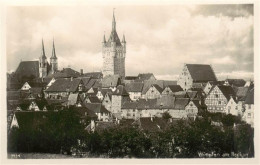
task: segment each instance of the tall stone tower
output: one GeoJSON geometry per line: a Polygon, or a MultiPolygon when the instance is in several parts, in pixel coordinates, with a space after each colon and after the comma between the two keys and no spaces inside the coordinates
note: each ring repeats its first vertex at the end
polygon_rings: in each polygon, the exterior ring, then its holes
{"type": "Polygon", "coordinates": [[[48,67],[48,64],[47,59],[45,55],[44,44],[42,39],[42,51],[41,55],[39,59],[39,77],[42,78],[46,77],[47,75],[48,69],[47,71],[48,67]]]}
{"type": "Polygon", "coordinates": [[[55,73],[58,69],[58,60],[56,54],[54,42],[54,39],[53,42],[52,55],[50,59],[51,69],[51,74],[55,73]]]}
{"type": "Polygon", "coordinates": [[[109,38],[107,42],[104,34],[104,36],[102,44],[103,66],[103,77],[107,76],[108,75],[118,75],[122,78],[124,79],[125,75],[125,63],[126,45],[125,36],[123,35],[122,43],[120,40],[116,31],[116,23],[114,13],[113,11],[112,30],[109,38]]]}

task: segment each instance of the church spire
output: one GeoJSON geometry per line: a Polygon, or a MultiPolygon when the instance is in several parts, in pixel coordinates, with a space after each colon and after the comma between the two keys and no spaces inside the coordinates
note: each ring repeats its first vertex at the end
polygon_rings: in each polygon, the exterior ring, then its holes
{"type": "Polygon", "coordinates": [[[122,43],[126,43],[125,39],[125,35],[123,33],[122,43]]]}
{"type": "Polygon", "coordinates": [[[104,43],[106,43],[106,40],[105,35],[104,33],[103,42],[104,43]]]}
{"type": "Polygon", "coordinates": [[[42,53],[41,57],[44,58],[46,58],[45,54],[44,43],[42,38],[42,53]]]}
{"type": "Polygon", "coordinates": [[[53,46],[51,59],[57,59],[56,54],[54,42],[54,38],[53,41],[53,46]]]}
{"type": "Polygon", "coordinates": [[[113,10],[113,16],[112,27],[112,31],[116,31],[116,23],[114,13],[115,7],[113,10]]]}

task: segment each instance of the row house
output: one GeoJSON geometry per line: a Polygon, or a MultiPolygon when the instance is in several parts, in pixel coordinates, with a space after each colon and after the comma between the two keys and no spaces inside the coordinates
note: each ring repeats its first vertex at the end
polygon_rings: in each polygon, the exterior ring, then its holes
{"type": "Polygon", "coordinates": [[[254,88],[249,91],[244,103],[244,107],[245,109],[242,119],[252,126],[253,128],[254,126],[254,88]]]}
{"type": "Polygon", "coordinates": [[[97,116],[97,120],[102,121],[108,121],[112,120],[112,114],[100,103],[85,103],[84,106],[85,107],[94,112],[97,116]]]}
{"type": "Polygon", "coordinates": [[[217,85],[213,87],[207,96],[205,100],[205,103],[209,112],[218,112],[225,113],[226,111],[226,106],[231,97],[235,97],[235,92],[231,86],[217,85]]]}
{"type": "Polygon", "coordinates": [[[209,92],[212,88],[213,87],[217,85],[222,85],[225,83],[222,81],[208,81],[203,89],[204,92],[207,96],[209,92]]]}
{"type": "Polygon", "coordinates": [[[167,86],[163,89],[163,90],[161,94],[162,96],[167,95],[172,95],[173,97],[174,93],[179,92],[184,90],[180,87],[182,86],[176,85],[169,85],[167,86]]]}
{"type": "Polygon", "coordinates": [[[16,111],[45,111],[50,110],[50,107],[45,99],[37,100],[39,99],[35,99],[33,100],[24,100],[20,102],[17,106],[16,111]]]}
{"type": "Polygon", "coordinates": [[[57,79],[49,88],[45,90],[45,98],[56,99],[62,99],[62,97],[67,97],[72,93],[83,93],[85,89],[84,86],[82,79],[78,78],[60,78],[62,79],[57,79]]]}
{"type": "Polygon", "coordinates": [[[125,84],[125,88],[126,90],[129,94],[130,99],[133,101],[135,101],[141,98],[143,88],[144,84],[141,82],[133,82],[125,84]]]}
{"type": "Polygon", "coordinates": [[[182,118],[193,117],[197,116],[197,114],[201,106],[197,100],[191,100],[188,98],[177,98],[170,96],[163,96],[163,97],[156,99],[147,99],[149,100],[142,99],[136,102],[125,102],[122,107],[121,114],[123,118],[130,119],[137,119],[141,117],[154,117],[154,116],[158,117],[162,117],[162,113],[168,112],[172,117],[173,118],[182,118]]]}
{"type": "Polygon", "coordinates": [[[161,97],[161,94],[163,90],[159,85],[155,84],[151,85],[151,86],[145,94],[144,97],[146,99],[153,99],[161,97]]]}
{"type": "Polygon", "coordinates": [[[245,108],[245,101],[249,91],[249,87],[233,87],[234,90],[236,95],[235,97],[231,97],[226,106],[226,114],[231,114],[237,116],[243,116],[243,115],[245,108]]]}
{"type": "Polygon", "coordinates": [[[212,67],[210,66],[212,65],[196,64],[185,64],[180,75],[179,76],[177,83],[177,84],[181,86],[184,91],[185,89],[185,91],[193,87],[193,83],[206,83],[209,81],[217,81],[217,79],[212,67]]]}
{"type": "Polygon", "coordinates": [[[107,93],[111,93],[114,92],[110,89],[98,89],[96,96],[100,99],[98,100],[101,100],[102,101],[107,93]]]}

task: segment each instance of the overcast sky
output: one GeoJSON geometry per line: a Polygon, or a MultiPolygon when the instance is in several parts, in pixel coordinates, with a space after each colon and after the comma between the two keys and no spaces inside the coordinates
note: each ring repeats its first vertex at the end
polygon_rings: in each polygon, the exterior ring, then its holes
{"type": "Polygon", "coordinates": [[[44,40],[46,56],[50,58],[52,49],[52,41],[54,36],[57,55],[60,69],[68,66],[78,71],[82,68],[85,72],[100,71],[102,67],[102,41],[104,33],[109,39],[112,23],[112,13],[114,7],[117,26],[117,32],[120,38],[125,34],[127,44],[126,61],[126,75],[136,75],[140,73],[150,72],[154,73],[157,79],[176,79],[185,63],[211,64],[215,71],[219,79],[230,78],[238,78],[253,79],[254,50],[253,45],[254,32],[253,25],[253,5],[176,5],[168,6],[164,5],[142,6],[57,6],[33,7],[29,6],[17,7],[8,7],[7,12],[7,24],[6,28],[7,36],[7,71],[15,71],[18,66],[20,61],[37,60],[41,53],[41,38],[44,40]]]}

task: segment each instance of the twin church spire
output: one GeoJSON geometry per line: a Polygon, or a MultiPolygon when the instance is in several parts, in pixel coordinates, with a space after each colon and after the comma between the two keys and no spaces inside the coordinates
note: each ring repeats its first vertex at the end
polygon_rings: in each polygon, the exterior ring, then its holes
{"type": "Polygon", "coordinates": [[[50,64],[48,63],[47,58],[45,54],[45,51],[43,39],[42,40],[42,46],[41,55],[39,59],[39,77],[43,78],[47,76],[50,72],[51,74],[55,73],[58,69],[58,63],[55,48],[54,39],[53,39],[52,56],[50,58],[50,64]]]}

